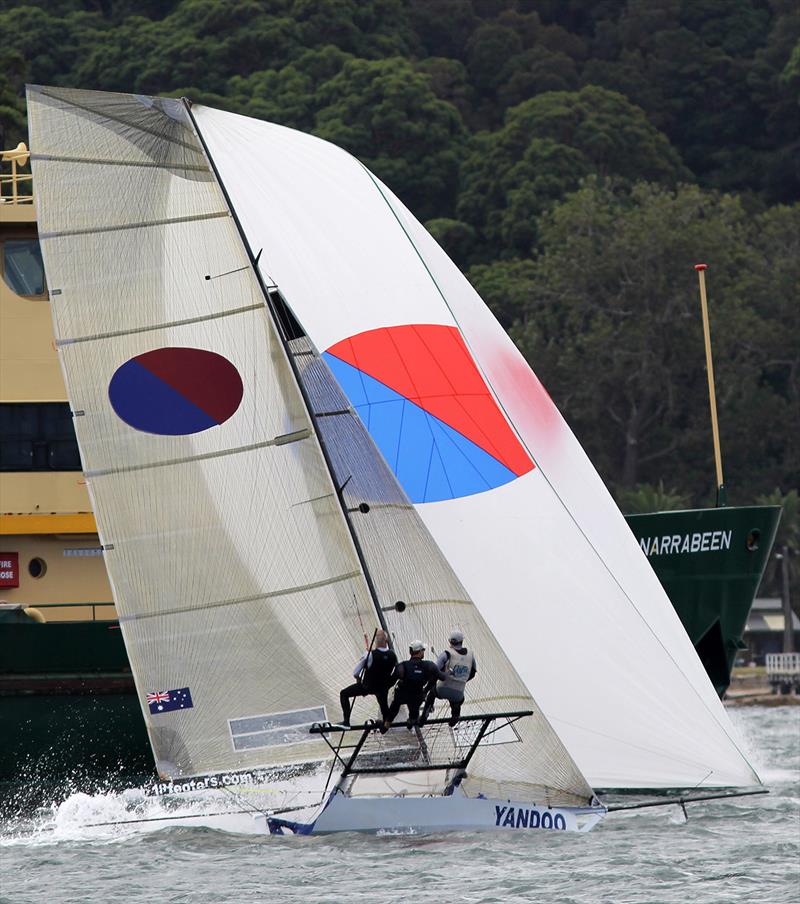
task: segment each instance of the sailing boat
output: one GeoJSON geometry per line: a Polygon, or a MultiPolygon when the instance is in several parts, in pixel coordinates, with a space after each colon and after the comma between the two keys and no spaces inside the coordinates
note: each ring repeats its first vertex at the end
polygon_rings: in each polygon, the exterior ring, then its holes
{"type": "Polygon", "coordinates": [[[171,99],[32,87],[29,102],[41,235],[57,340],[120,619],[159,771],[173,780],[262,767],[320,768],[337,779],[319,814],[272,824],[278,829],[501,827],[588,828],[604,813],[590,787],[639,788],[721,787],[760,784],[669,602],[584,453],[535,377],[460,273],[389,189],[344,151],[299,132],[171,99]],[[475,732],[446,732],[435,718],[427,731],[381,743],[367,724],[352,745],[326,726],[341,676],[347,674],[376,615],[401,652],[412,636],[434,640],[459,623],[480,655],[482,669],[464,711],[475,732]],[[549,819],[531,801],[559,810],[549,819]]]}
{"type": "Polygon", "coordinates": [[[57,345],[113,594],[158,771],[167,782],[216,789],[235,776],[328,776],[319,806],[253,820],[262,831],[299,833],[356,830],[531,829],[586,832],[606,812],[429,532],[280,286],[263,278],[258,254],[243,229],[189,104],[177,100],[31,86],[28,101],[40,233],[57,345]],[[382,736],[371,721],[346,732],[330,725],[339,686],[368,640],[368,624],[384,625],[401,655],[415,636],[436,643],[457,623],[481,658],[461,719],[453,728],[435,716],[422,728],[400,727],[382,736]]]}

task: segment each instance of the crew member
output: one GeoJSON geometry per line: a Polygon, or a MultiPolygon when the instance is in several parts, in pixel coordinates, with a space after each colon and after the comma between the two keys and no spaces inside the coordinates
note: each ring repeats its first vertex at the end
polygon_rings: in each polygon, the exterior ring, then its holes
{"type": "Polygon", "coordinates": [[[398,680],[384,725],[381,729],[382,733],[388,731],[401,706],[407,705],[409,718],[407,724],[409,728],[418,723],[419,711],[427,690],[438,678],[443,680],[448,676],[431,661],[424,659],[425,646],[420,640],[410,642],[409,649],[410,658],[396,666],[395,675],[398,680]]]}
{"type": "Polygon", "coordinates": [[[357,681],[339,692],[343,716],[341,725],[349,728],[352,705],[351,700],[356,697],[374,695],[378,702],[383,720],[388,719],[388,692],[396,680],[393,676],[397,662],[396,654],[389,648],[386,631],[378,630],[375,635],[372,648],[363,655],[354,668],[353,675],[357,681]]]}
{"type": "Polygon", "coordinates": [[[435,663],[437,668],[445,672],[446,677],[429,690],[422,717],[423,721],[428,717],[436,698],[449,700],[451,712],[450,725],[455,725],[460,715],[465,693],[465,686],[476,674],[476,659],[473,653],[464,646],[464,636],[460,630],[453,630],[449,636],[450,648],[442,652],[435,663]]]}

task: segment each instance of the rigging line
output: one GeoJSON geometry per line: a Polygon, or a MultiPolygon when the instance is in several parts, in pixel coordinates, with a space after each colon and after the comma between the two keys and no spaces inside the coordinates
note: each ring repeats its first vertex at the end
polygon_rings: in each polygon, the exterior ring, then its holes
{"type": "Polygon", "coordinates": [[[738,744],[708,705],[629,595],[596,547],[578,522],[540,465],[510,416],[496,390],[473,352],[471,344],[461,328],[459,320],[419,249],[371,171],[358,162],[387,206],[416,254],[437,292],[453,318],[475,363],[487,385],[492,389],[492,394],[518,439],[529,455],[560,504],[628,602],[637,614],[649,632],[667,655],[699,701],[734,747],[754,775],[758,778],[756,770],[738,744]]]}
{"type": "Polygon", "coordinates": [[[322,580],[301,585],[244,597],[212,602],[200,605],[195,605],[187,607],[176,607],[155,612],[123,615],[119,616],[118,621],[122,623],[160,617],[187,613],[266,600],[272,598],[288,596],[336,583],[347,581],[360,576],[360,572],[355,571],[322,580]]]}
{"type": "Polygon", "coordinates": [[[97,158],[89,158],[48,154],[31,154],[30,158],[37,161],[100,165],[107,166],[116,166],[138,167],[174,170],[176,169],[183,170],[202,171],[210,174],[207,166],[191,164],[185,164],[161,163],[153,161],[132,161],[97,158]]]}
{"type": "MultiPolygon", "coordinates": [[[[183,815],[148,817],[129,820],[120,820],[96,823],[83,824],[82,828],[117,826],[131,824],[170,821],[188,819],[200,819],[221,816],[249,814],[252,810],[231,810],[208,813],[188,814],[183,815]]],[[[260,815],[272,815],[281,813],[297,811],[305,806],[311,807],[315,804],[304,805],[280,808],[266,811],[267,812],[257,811],[260,815]]]]}
{"type": "Polygon", "coordinates": [[[718,800],[748,796],[770,794],[769,789],[763,788],[730,793],[724,793],[694,797],[674,797],[670,799],[655,801],[648,801],[631,805],[613,805],[605,807],[608,813],[629,810],[634,810],[652,807],[675,805],[712,800],[718,800]]]}
{"type": "Polygon", "coordinates": [[[189,325],[262,309],[264,304],[259,303],[201,316],[123,330],[113,331],[66,339],[58,339],[55,344],[57,348],[73,344],[106,339],[189,325]]]}
{"type": "MultiPolygon", "coordinates": [[[[189,102],[184,97],[183,102],[184,109],[196,137],[210,166],[238,232],[242,246],[246,253],[254,275],[261,290],[265,302],[265,306],[271,317],[287,364],[295,380],[296,385],[309,416],[313,419],[311,402],[301,379],[297,363],[292,354],[288,339],[281,329],[281,319],[271,292],[267,289],[243,227],[239,219],[223,181],[192,112],[189,102]]],[[[391,635],[381,607],[380,600],[354,527],[348,516],[343,500],[339,497],[341,515],[350,537],[354,552],[363,572],[363,576],[380,625],[387,633],[391,646],[391,635]]],[[[334,468],[320,431],[315,432],[317,443],[328,473],[330,483],[336,485],[334,468]]],[[[288,306],[280,293],[276,292],[286,307],[288,306]]],[[[307,341],[312,345],[310,339],[306,336],[307,341]]]]}
{"type": "Polygon", "coordinates": [[[47,233],[39,233],[39,239],[44,240],[63,237],[69,237],[143,228],[147,228],[155,226],[169,225],[227,217],[231,214],[227,211],[215,211],[203,214],[199,214],[155,220],[106,226],[89,227],[81,229],[56,231],[47,233]]]}
{"type": "Polygon", "coordinates": [[[282,435],[261,442],[238,447],[158,462],[150,462],[131,466],[85,471],[84,476],[90,480],[98,477],[133,472],[196,462],[250,452],[255,450],[274,446],[277,447],[304,440],[312,436],[311,428],[305,428],[291,433],[282,435]]]}

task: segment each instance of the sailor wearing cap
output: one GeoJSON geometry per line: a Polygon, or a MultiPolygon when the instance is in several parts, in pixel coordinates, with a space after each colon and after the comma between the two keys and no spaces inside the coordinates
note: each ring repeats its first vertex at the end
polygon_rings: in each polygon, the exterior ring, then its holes
{"type": "Polygon", "coordinates": [[[425,697],[425,693],[438,679],[445,680],[448,675],[429,660],[424,659],[425,644],[418,640],[413,640],[409,645],[409,659],[398,664],[395,671],[395,676],[398,680],[385,722],[381,728],[382,734],[388,730],[398,713],[402,705],[407,705],[409,718],[407,724],[409,728],[418,721],[420,708],[425,697]]]}
{"type": "Polygon", "coordinates": [[[474,678],[477,670],[475,655],[464,646],[464,634],[455,628],[449,635],[450,648],[440,654],[435,664],[438,669],[445,672],[446,677],[430,689],[426,701],[422,721],[428,717],[436,698],[449,700],[451,712],[450,724],[455,725],[459,717],[464,699],[466,683],[474,678]]]}

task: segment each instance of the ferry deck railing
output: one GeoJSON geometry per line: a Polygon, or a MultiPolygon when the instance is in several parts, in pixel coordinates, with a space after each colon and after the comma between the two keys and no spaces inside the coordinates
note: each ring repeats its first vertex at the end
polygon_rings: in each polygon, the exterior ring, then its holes
{"type": "Polygon", "coordinates": [[[0,172],[0,204],[21,205],[33,203],[32,184],[32,173],[20,170],[29,163],[30,153],[26,145],[21,142],[16,148],[3,151],[0,151],[0,163],[10,163],[10,172],[0,172]]]}

